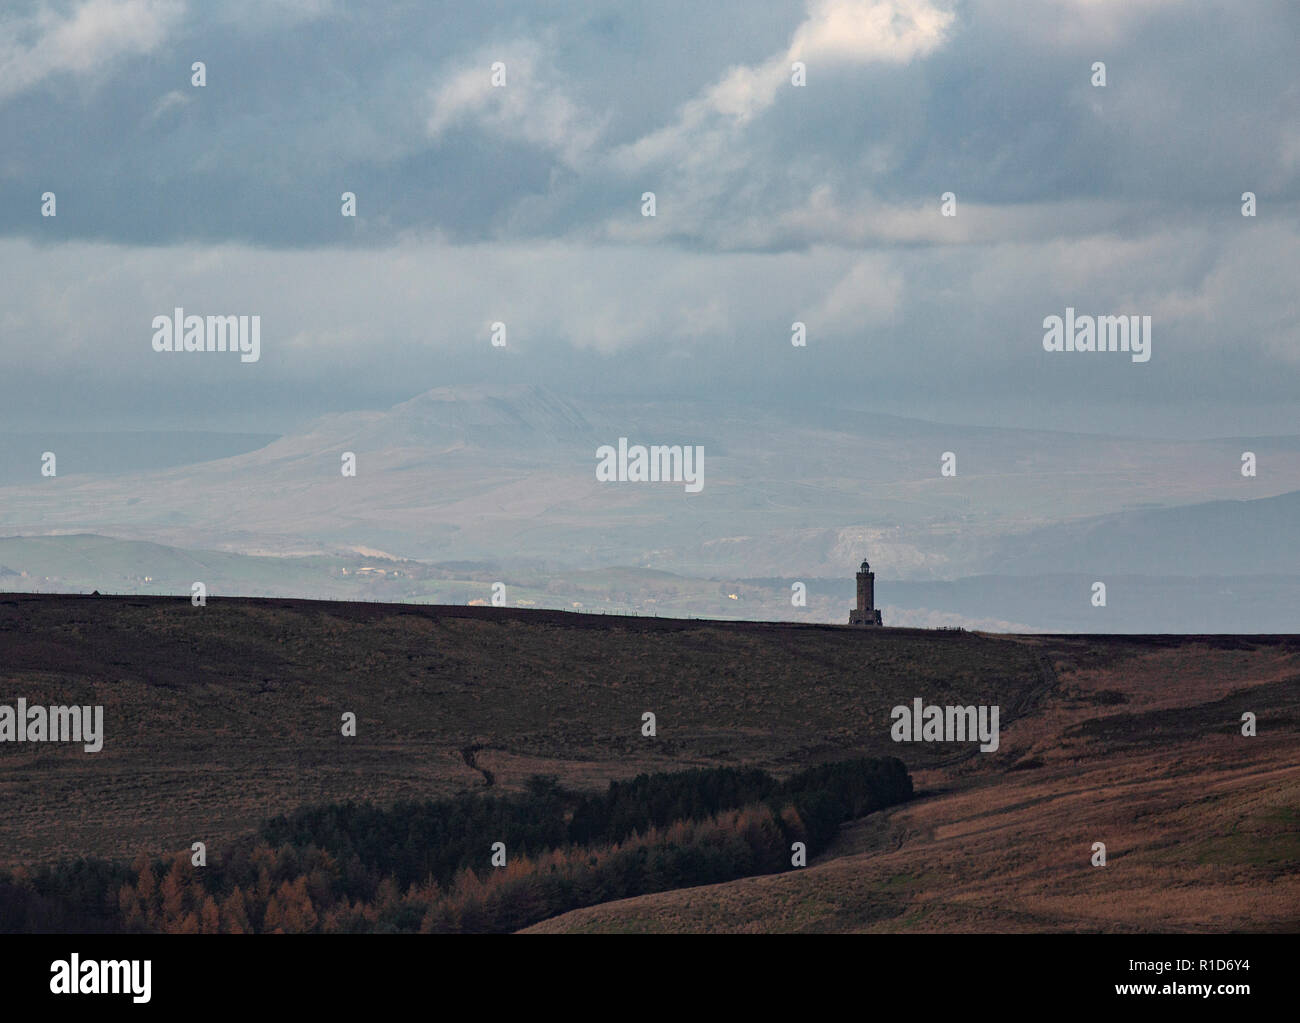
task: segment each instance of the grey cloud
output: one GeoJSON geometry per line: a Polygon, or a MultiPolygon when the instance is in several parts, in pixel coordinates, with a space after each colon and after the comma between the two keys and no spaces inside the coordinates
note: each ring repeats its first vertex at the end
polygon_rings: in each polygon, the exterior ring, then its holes
{"type": "Polygon", "coordinates": [[[241,429],[279,429],[318,411],[386,405],[440,384],[539,380],[557,389],[740,395],[767,401],[887,403],[941,417],[1051,415],[1070,404],[1171,409],[1175,421],[1195,424],[1207,405],[1242,413],[1287,401],[1297,385],[1298,309],[1288,270],[1297,264],[1300,92],[1292,82],[1299,16],[1290,4],[889,2],[410,5],[395,7],[308,2],[174,7],[137,0],[112,32],[93,19],[109,2],[22,8],[0,91],[1,405],[14,421],[123,415],[173,423],[209,407],[241,429]],[[149,318],[174,307],[263,314],[264,358],[256,367],[163,360],[147,348],[149,318]],[[1053,358],[1040,350],[1041,319],[1065,308],[1152,314],[1156,353],[1147,367],[1053,358]],[[495,54],[516,70],[508,98],[482,90],[495,54]],[[506,352],[484,352],[487,323],[511,324],[506,352]],[[793,353],[787,340],[793,319],[808,322],[810,347],[793,353]],[[787,62],[807,58],[808,87],[790,87],[787,62]],[[57,191],[59,217],[39,217],[39,195],[57,191]],[[338,216],[342,191],[358,193],[358,218],[338,216]],[[641,191],[657,192],[659,217],[638,215],[641,191]],[[208,87],[188,85],[192,60],[207,61],[208,87]],[[1088,85],[1094,59],[1108,62],[1107,88],[1088,85]],[[938,216],[940,193],[958,194],[958,217],[938,216]],[[1239,216],[1240,194],[1258,193],[1259,217],[1239,216]],[[80,50],[57,33],[88,18],[80,50]]]}

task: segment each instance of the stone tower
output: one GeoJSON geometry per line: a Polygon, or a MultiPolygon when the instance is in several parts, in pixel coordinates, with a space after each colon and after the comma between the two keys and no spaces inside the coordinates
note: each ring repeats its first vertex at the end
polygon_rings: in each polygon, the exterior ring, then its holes
{"type": "Polygon", "coordinates": [[[870,569],[868,562],[864,560],[857,574],[857,606],[850,612],[849,625],[882,626],[881,611],[874,609],[874,574],[870,569]]]}

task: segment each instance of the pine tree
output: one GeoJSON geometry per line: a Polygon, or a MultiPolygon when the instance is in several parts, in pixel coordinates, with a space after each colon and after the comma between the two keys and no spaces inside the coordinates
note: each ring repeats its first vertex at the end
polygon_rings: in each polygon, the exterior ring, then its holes
{"type": "Polygon", "coordinates": [[[209,934],[221,933],[221,923],[219,907],[212,896],[208,895],[204,901],[200,918],[200,928],[202,933],[209,934]]]}
{"type": "Polygon", "coordinates": [[[245,896],[241,888],[237,884],[232,891],[223,901],[221,907],[221,922],[224,933],[237,934],[251,933],[245,896]]]}

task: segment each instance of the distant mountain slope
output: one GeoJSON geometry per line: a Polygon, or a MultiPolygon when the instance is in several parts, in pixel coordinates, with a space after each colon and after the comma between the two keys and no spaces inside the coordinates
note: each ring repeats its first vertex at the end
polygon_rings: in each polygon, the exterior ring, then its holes
{"type": "MultiPolygon", "coordinates": [[[[110,477],[69,475],[0,488],[0,533],[89,532],[192,548],[251,553],[329,553],[369,547],[420,560],[544,561],[567,570],[632,565],[691,575],[838,575],[868,552],[878,571],[892,578],[942,579],[1003,570],[1010,536],[1043,529],[1042,552],[1055,525],[1137,509],[1300,490],[1300,437],[1252,440],[1268,470],[1255,480],[1243,480],[1238,471],[1242,440],[1181,442],[941,425],[851,410],[724,405],[703,401],[563,397],[539,386],[513,389],[434,390],[386,410],[328,415],[264,447],[220,460],[110,477]],[[682,483],[601,483],[595,478],[596,448],[622,438],[635,443],[698,445],[704,450],[704,490],[688,495],[682,483]],[[343,453],[356,454],[357,476],[340,475],[343,453]],[[945,451],[956,456],[956,476],[939,473],[945,451]]],[[[1184,571],[1185,553],[1163,548],[1162,575],[1184,571]]]]}
{"type": "Polygon", "coordinates": [[[1256,574],[1300,574],[1300,491],[1252,500],[1215,501],[1181,507],[1130,511],[1085,519],[1066,526],[1045,527],[1001,541],[994,562],[1001,573],[1030,575],[1051,572],[1127,573],[1241,576],[1256,574]]]}

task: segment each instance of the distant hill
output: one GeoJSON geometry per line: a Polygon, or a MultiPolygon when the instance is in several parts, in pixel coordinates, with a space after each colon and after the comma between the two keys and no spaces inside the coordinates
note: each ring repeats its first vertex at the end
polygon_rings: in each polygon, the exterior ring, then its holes
{"type": "Polygon", "coordinates": [[[1002,574],[1033,575],[1052,572],[1074,572],[1241,577],[1256,574],[1300,574],[1300,546],[1295,535],[1300,523],[1300,490],[1295,492],[1252,500],[1213,501],[1173,508],[1135,510],[1083,519],[1066,526],[1045,527],[1002,540],[992,560],[1002,574]]]}
{"type": "MultiPolygon", "coordinates": [[[[1300,491],[1300,438],[1174,441],[944,425],[856,410],[564,396],[540,387],[430,391],[385,410],[326,415],[263,447],[215,460],[101,476],[34,477],[0,488],[0,534],[90,532],[181,547],[248,553],[341,553],[363,546],[422,561],[540,562],[568,571],[631,565],[692,576],[834,576],[868,555],[883,577],[920,581],[998,572],[1020,536],[1042,530],[1024,571],[1066,571],[1051,562],[1050,530],[1095,516],[1300,491]],[[633,443],[699,445],[705,452],[704,490],[688,495],[681,484],[602,484],[595,479],[595,449],[622,437],[633,443]],[[1259,451],[1263,470],[1255,481],[1239,477],[1240,452],[1247,443],[1259,451]],[[356,478],[341,476],[340,457],[349,450],[357,456],[356,478]],[[956,455],[957,476],[940,475],[942,453],[956,455]]],[[[1185,552],[1162,547],[1149,560],[1160,575],[1185,572],[1185,552]]]]}
{"type": "MultiPolygon", "coordinates": [[[[559,568],[539,561],[426,563],[361,552],[291,556],[257,556],[216,551],[190,551],[156,543],[74,534],[38,537],[0,537],[0,590],[17,592],[188,595],[193,581],[202,581],[212,595],[383,601],[416,604],[491,603],[494,583],[503,583],[505,606],[667,617],[843,624],[855,597],[853,576],[789,578],[694,577],[629,566],[581,570],[559,568]],[[790,598],[795,583],[804,585],[807,603],[796,607],[790,598]]],[[[917,627],[959,626],[998,632],[1165,633],[1289,632],[1300,618],[1300,574],[1142,576],[1123,571],[1021,575],[990,574],[945,581],[903,581],[878,578],[877,595],[887,625],[917,627]],[[1091,606],[1091,584],[1099,579],[1107,584],[1107,607],[1091,606]]]]}

